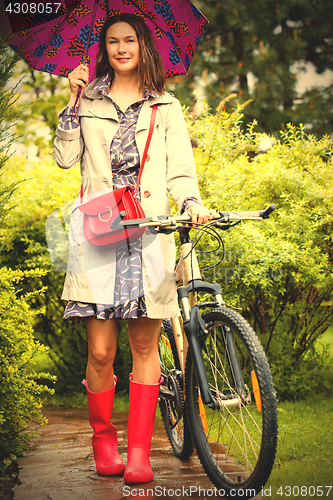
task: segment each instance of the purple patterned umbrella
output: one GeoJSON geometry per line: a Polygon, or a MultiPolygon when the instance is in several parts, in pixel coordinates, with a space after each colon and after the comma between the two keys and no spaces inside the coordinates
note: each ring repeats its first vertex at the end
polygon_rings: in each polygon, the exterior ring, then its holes
{"type": "Polygon", "coordinates": [[[0,30],[10,29],[10,46],[23,57],[26,62],[34,69],[65,77],[77,66],[85,61],[90,67],[91,81],[95,74],[95,66],[100,30],[106,18],[113,14],[128,13],[134,14],[144,20],[151,30],[163,60],[166,76],[169,77],[186,73],[208,20],[189,0],[57,0],[58,3],[47,3],[47,0],[0,0],[0,12],[4,11],[0,21],[0,30]]]}

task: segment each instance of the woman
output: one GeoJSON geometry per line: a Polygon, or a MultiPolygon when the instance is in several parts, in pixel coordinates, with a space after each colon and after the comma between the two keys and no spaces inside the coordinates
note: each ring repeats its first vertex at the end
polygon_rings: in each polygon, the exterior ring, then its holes
{"type": "MultiPolygon", "coordinates": [[[[85,317],[88,339],[88,363],[84,383],[87,389],[90,422],[94,430],[92,441],[97,473],[104,475],[118,475],[123,473],[126,483],[149,482],[153,477],[149,456],[160,383],[160,368],[158,348],[161,318],[179,316],[174,276],[175,245],[173,235],[153,235],[147,230],[129,251],[126,246],[115,249],[92,246],[86,241],[82,232],[82,213],[78,210],[79,198],[73,208],[69,238],[70,246],[67,272],[62,299],[69,300],[63,318],[85,317]],[[116,383],[113,367],[117,344],[116,317],[128,320],[128,331],[134,366],[130,377],[130,393],[128,427],[128,453],[126,469],[117,450],[117,436],[115,427],[110,423],[116,383]]],[[[125,185],[135,185],[150,123],[152,105],[158,104],[157,118],[138,193],[146,216],[169,214],[168,190],[178,204],[179,209],[191,213],[192,222],[205,223],[212,213],[202,205],[198,189],[192,151],[180,104],[174,97],[164,91],[164,67],[149,29],[137,16],[121,14],[107,19],[101,31],[96,68],[97,79],[88,85],[88,67],[80,64],[68,77],[71,95],[67,108],[61,113],[54,146],[56,163],[62,168],[71,168],[81,159],[83,195],[89,198],[106,189],[116,189],[125,185]],[[73,107],[79,86],[84,90],[75,119],[76,111],[73,107]]]]}

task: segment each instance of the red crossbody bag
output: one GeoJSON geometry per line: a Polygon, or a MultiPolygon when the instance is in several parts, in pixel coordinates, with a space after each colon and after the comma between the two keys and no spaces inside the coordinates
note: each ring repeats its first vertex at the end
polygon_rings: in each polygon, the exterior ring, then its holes
{"type": "Polygon", "coordinates": [[[83,185],[81,185],[81,204],[78,208],[83,212],[84,216],[83,224],[84,234],[88,242],[95,246],[109,246],[110,248],[119,246],[127,242],[128,243],[137,239],[143,234],[146,228],[119,229],[122,220],[127,220],[145,218],[145,213],[136,195],[137,190],[140,182],[155,124],[158,105],[153,106],[148,135],[139,172],[138,178],[135,190],[129,186],[125,186],[119,189],[108,192],[85,203],[82,203],[83,195],[83,185]],[[124,217],[119,217],[122,211],[127,213],[124,217]]]}

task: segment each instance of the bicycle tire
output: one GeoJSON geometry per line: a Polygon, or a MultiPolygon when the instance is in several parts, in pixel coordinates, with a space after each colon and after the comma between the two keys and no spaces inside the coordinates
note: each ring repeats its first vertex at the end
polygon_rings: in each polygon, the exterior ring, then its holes
{"type": "MultiPolygon", "coordinates": [[[[187,416],[185,403],[183,400],[183,415],[178,424],[172,429],[177,417],[176,407],[173,402],[161,397],[159,405],[163,422],[170,444],[175,454],[179,459],[186,460],[191,456],[194,450],[194,444],[190,432],[187,416]]],[[[170,373],[174,374],[177,370],[178,374],[181,370],[172,327],[170,320],[163,320],[161,330],[161,334],[159,348],[162,375],[167,379],[170,373]]],[[[183,393],[183,379],[179,383],[179,375],[178,377],[178,382],[183,393]]]]}
{"type": "Polygon", "coordinates": [[[233,496],[233,498],[252,498],[260,492],[270,476],[276,453],[278,431],[276,397],[270,369],[263,349],[254,331],[241,315],[230,309],[221,308],[208,311],[203,317],[209,331],[200,343],[210,388],[216,398],[229,398],[231,404],[236,404],[238,397],[238,406],[227,407],[223,405],[219,410],[213,410],[200,403],[200,393],[192,360],[188,351],[186,362],[185,379],[187,407],[190,426],[198,455],[205,472],[216,487],[225,491],[225,496],[233,496]],[[245,383],[247,402],[238,396],[234,378],[232,365],[228,357],[226,336],[230,330],[233,332],[237,354],[245,383]],[[254,396],[250,373],[253,369],[255,373],[259,387],[262,408],[259,412],[254,396]]]}

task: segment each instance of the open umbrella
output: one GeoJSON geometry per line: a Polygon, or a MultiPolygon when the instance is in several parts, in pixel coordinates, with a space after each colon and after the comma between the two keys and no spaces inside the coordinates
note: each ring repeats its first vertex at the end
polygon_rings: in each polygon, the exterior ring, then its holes
{"type": "Polygon", "coordinates": [[[135,14],[145,21],[151,30],[164,63],[165,71],[167,77],[186,73],[208,20],[189,0],[58,0],[58,3],[38,0],[26,0],[19,2],[15,0],[0,0],[0,15],[2,10],[0,29],[9,31],[11,47],[22,56],[27,63],[34,69],[65,77],[80,63],[88,64],[91,68],[90,75],[92,80],[95,73],[95,64],[99,38],[99,32],[106,18],[114,14],[127,13],[135,14]]]}

